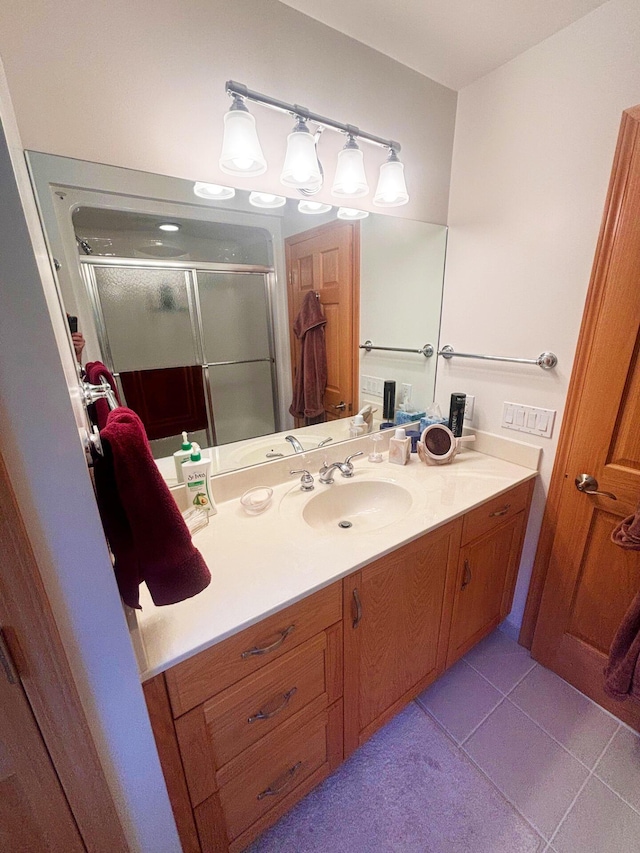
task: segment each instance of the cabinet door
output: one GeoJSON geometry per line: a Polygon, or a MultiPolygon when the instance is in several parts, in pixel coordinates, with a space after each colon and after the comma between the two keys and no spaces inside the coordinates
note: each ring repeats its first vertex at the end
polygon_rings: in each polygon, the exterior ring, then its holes
{"type": "Polygon", "coordinates": [[[349,754],[398,711],[407,702],[434,680],[445,666],[446,645],[461,525],[456,521],[405,546],[367,566],[344,580],[345,722],[345,755],[349,754]]]}
{"type": "Polygon", "coordinates": [[[447,665],[451,665],[504,619],[510,610],[522,543],[527,512],[522,511],[511,519],[465,546],[460,553],[447,660],[447,665]]]}

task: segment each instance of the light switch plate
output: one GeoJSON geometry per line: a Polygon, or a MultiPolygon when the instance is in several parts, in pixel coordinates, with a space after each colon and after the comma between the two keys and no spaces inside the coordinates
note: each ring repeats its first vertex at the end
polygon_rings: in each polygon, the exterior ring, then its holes
{"type": "Polygon", "coordinates": [[[555,419],[556,411],[505,401],[503,405],[502,426],[504,428],[544,437],[551,438],[555,419]]]}
{"type": "Polygon", "coordinates": [[[475,400],[475,396],[467,394],[465,399],[464,420],[470,421],[473,419],[475,400]]]}

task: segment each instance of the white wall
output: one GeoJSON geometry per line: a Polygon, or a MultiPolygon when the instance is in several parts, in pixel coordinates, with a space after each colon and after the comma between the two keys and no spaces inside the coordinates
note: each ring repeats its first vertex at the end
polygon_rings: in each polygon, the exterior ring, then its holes
{"type": "Polygon", "coordinates": [[[436,396],[448,408],[449,393],[457,390],[476,395],[474,427],[544,446],[541,481],[537,486],[511,620],[520,624],[560,426],[558,418],[552,440],[538,439],[500,428],[503,400],[556,409],[562,415],[622,111],[640,102],[640,5],[637,0],[613,0],[459,93],[451,187],[448,250],[441,341],[462,351],[534,358],[547,348],[558,354],[559,366],[549,373],[533,366],[511,366],[461,360],[439,363],[436,396]]]}
{"type": "MultiPolygon", "coordinates": [[[[183,0],[178,4],[169,0],[66,0],[61,4],[43,0],[4,0],[0,7],[0,48],[25,148],[190,179],[230,184],[230,180],[218,168],[224,114],[231,102],[223,88],[229,78],[288,102],[302,104],[315,111],[401,143],[411,201],[393,214],[440,223],[446,222],[456,93],[275,0],[183,0]]],[[[279,182],[286,134],[294,127],[291,117],[254,104],[252,108],[270,169],[261,178],[238,179],[234,185],[286,194],[279,182]]],[[[328,177],[333,175],[336,154],[344,143],[343,135],[326,130],[319,148],[328,177]]],[[[363,143],[370,185],[375,186],[378,166],[386,157],[382,149],[363,143]]],[[[332,201],[328,187],[316,198],[332,201]]],[[[371,194],[360,206],[371,210],[371,194]]]]}

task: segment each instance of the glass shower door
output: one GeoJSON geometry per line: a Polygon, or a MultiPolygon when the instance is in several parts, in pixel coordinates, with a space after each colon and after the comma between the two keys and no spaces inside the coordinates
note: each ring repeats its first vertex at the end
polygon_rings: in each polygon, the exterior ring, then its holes
{"type": "Polygon", "coordinates": [[[197,270],[197,290],[206,370],[215,422],[217,444],[223,444],[274,432],[276,428],[276,411],[274,363],[267,274],[255,272],[209,272],[197,270]]]}

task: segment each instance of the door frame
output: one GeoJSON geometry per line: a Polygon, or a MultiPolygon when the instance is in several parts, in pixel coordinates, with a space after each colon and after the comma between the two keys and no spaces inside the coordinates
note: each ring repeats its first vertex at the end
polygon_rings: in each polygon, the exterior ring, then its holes
{"type": "Polygon", "coordinates": [[[564,480],[568,476],[566,469],[573,442],[575,425],[583,389],[587,376],[587,370],[595,329],[599,321],[605,293],[612,283],[608,281],[608,270],[617,234],[617,226],[631,164],[634,147],[640,144],[640,104],[623,112],[617,144],[591,276],[569,386],[565,411],[551,478],[519,639],[520,644],[531,649],[555,537],[560,498],[564,480]]]}
{"type": "Polygon", "coordinates": [[[360,397],[360,386],[359,382],[360,374],[359,339],[360,323],[360,268],[361,262],[360,221],[340,221],[336,219],[300,233],[284,238],[286,279],[289,344],[291,356],[291,374],[292,388],[295,387],[295,344],[293,330],[294,317],[292,311],[293,302],[291,292],[291,245],[304,239],[310,239],[323,234],[331,230],[338,224],[342,226],[350,226],[351,230],[352,256],[352,336],[353,344],[351,357],[352,363],[352,389],[354,410],[352,416],[358,410],[360,397]]]}

